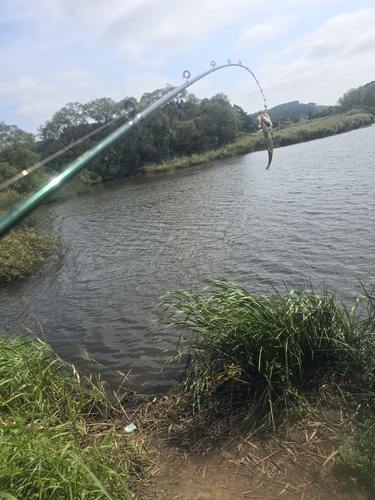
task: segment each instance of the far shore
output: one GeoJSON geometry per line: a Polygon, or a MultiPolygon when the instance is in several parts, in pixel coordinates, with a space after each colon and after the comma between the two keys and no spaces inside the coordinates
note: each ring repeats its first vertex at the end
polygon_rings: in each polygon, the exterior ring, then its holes
{"type": "MultiPolygon", "coordinates": [[[[354,114],[338,115],[320,118],[313,120],[300,120],[299,122],[286,125],[281,125],[275,128],[273,132],[275,148],[286,146],[330,136],[368,126],[374,123],[375,118],[372,114],[366,113],[358,113],[354,114]]],[[[243,133],[238,137],[236,142],[215,150],[199,154],[188,156],[178,157],[167,160],[161,164],[150,164],[143,167],[137,175],[150,175],[168,171],[181,169],[208,163],[216,160],[239,156],[266,149],[264,142],[263,134],[259,131],[254,133],[247,134],[243,133]]]]}
{"type": "MultiPolygon", "coordinates": [[[[37,270],[41,270],[50,260],[46,257],[61,253],[58,238],[39,231],[27,224],[23,224],[18,228],[13,230],[0,241],[0,259],[1,265],[0,284],[26,278],[37,270]]],[[[275,148],[286,146],[339,134],[370,125],[374,123],[375,117],[368,113],[350,113],[341,115],[330,116],[311,120],[300,120],[299,122],[276,127],[273,133],[275,148]]],[[[203,153],[169,159],[160,164],[149,164],[141,168],[133,177],[151,175],[206,164],[213,161],[247,154],[265,149],[263,134],[259,132],[253,133],[241,133],[235,142],[219,149],[203,153]]],[[[50,202],[57,202],[87,192],[90,185],[84,183],[85,176],[80,177],[69,183],[51,197],[50,202]]],[[[0,207],[2,211],[9,210],[22,196],[11,189],[0,194],[0,207]]],[[[106,179],[112,181],[117,179],[106,179]]]]}

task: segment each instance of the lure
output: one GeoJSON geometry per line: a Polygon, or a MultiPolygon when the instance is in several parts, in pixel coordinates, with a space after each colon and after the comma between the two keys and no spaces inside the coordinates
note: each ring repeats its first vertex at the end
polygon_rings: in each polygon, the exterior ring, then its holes
{"type": "Polygon", "coordinates": [[[266,168],[268,170],[271,164],[273,155],[273,137],[272,128],[273,124],[266,110],[259,112],[257,119],[258,120],[259,126],[262,130],[264,135],[268,151],[268,164],[266,168]]]}

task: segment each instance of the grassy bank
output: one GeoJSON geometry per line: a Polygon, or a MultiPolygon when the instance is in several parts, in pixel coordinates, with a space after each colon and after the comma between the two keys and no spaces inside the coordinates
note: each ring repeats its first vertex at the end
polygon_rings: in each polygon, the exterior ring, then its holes
{"type": "Polygon", "coordinates": [[[374,122],[374,115],[363,113],[349,113],[347,114],[330,116],[313,120],[305,120],[297,123],[279,127],[275,131],[274,137],[275,147],[284,146],[321,138],[345,132],[367,126],[374,122]]]}
{"type": "Polygon", "coordinates": [[[75,368],[59,359],[49,346],[36,339],[28,341],[0,338],[0,498],[53,500],[58,499],[85,500],[114,499],[118,500],[133,498],[130,486],[146,459],[142,446],[125,433],[115,407],[110,404],[101,385],[79,374],[75,368]]]}
{"type": "MultiPolygon", "coordinates": [[[[302,120],[295,124],[284,125],[277,127],[274,131],[274,146],[277,147],[285,146],[307,141],[325,137],[367,126],[374,122],[374,115],[363,113],[357,113],[355,114],[338,115],[310,120],[302,120]]],[[[229,145],[216,150],[190,156],[181,157],[168,160],[161,164],[151,164],[143,167],[141,173],[146,174],[155,174],[166,171],[176,169],[180,169],[207,163],[211,161],[247,154],[252,152],[266,149],[262,132],[258,132],[251,134],[241,134],[235,143],[229,145]]]]}
{"type": "MultiPolygon", "coordinates": [[[[29,221],[18,226],[0,239],[0,284],[24,278],[40,270],[49,262],[52,255],[59,256],[61,246],[58,237],[45,231],[38,231],[29,221]]],[[[8,190],[0,193],[0,214],[8,210],[23,197],[14,190],[8,190]]]]}
{"type": "Polygon", "coordinates": [[[39,231],[32,227],[24,225],[11,231],[0,240],[0,285],[18,279],[22,279],[40,270],[45,266],[52,254],[56,256],[60,251],[60,245],[58,237],[45,231],[39,231]]]}
{"type": "Polygon", "coordinates": [[[236,426],[245,428],[247,434],[262,429],[279,433],[280,429],[287,435],[294,424],[308,420],[318,422],[335,437],[336,470],[345,478],[351,477],[370,490],[375,492],[375,448],[373,442],[375,423],[375,363],[374,352],[375,330],[375,285],[365,285],[355,306],[351,308],[338,302],[335,296],[324,289],[320,292],[308,291],[252,296],[245,290],[223,279],[210,280],[208,288],[201,294],[184,290],[171,293],[164,297],[159,315],[163,327],[177,327],[189,331],[186,337],[181,336],[174,359],[189,359],[187,366],[181,376],[183,381],[176,400],[177,414],[203,414],[202,421],[211,422],[221,419],[223,415],[237,414],[236,426]]]}

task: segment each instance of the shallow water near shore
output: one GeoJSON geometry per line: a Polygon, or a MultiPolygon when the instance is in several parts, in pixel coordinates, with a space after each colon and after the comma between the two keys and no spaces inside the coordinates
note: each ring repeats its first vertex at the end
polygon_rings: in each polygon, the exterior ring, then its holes
{"type": "Polygon", "coordinates": [[[140,390],[145,382],[150,391],[170,385],[178,368],[171,366],[160,372],[168,356],[161,351],[175,347],[180,332],[169,330],[160,334],[152,322],[155,318],[153,311],[161,295],[176,289],[201,290],[205,278],[222,276],[244,287],[251,293],[273,292],[273,286],[282,293],[286,289],[318,287],[322,282],[343,301],[350,303],[359,292],[358,277],[364,279],[374,270],[375,225],[375,125],[332,137],[276,149],[271,169],[266,172],[267,155],[265,151],[176,172],[97,185],[86,195],[38,209],[34,214],[40,227],[57,233],[62,239],[65,256],[57,265],[49,267],[46,272],[29,279],[0,288],[1,335],[21,333],[26,326],[38,334],[43,330],[44,337],[63,358],[84,367],[87,363],[75,357],[85,351],[101,365],[102,378],[112,381],[119,380],[118,370],[128,374],[134,388],[140,390]]]}

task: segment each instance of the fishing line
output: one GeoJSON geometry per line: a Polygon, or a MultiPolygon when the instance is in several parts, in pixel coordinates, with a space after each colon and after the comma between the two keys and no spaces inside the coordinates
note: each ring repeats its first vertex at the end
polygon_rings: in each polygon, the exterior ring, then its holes
{"type": "MultiPolygon", "coordinates": [[[[63,171],[16,205],[0,219],[0,237],[4,234],[12,227],[21,220],[44,201],[53,193],[90,163],[96,158],[105,152],[116,142],[138,125],[145,119],[175,96],[197,81],[214,72],[227,67],[241,67],[247,71],[252,75],[256,82],[263,98],[265,110],[267,107],[267,103],[262,89],[259,82],[252,71],[240,61],[233,64],[229,58],[226,64],[217,66],[215,61],[211,61],[211,68],[195,77],[191,78],[190,72],[185,70],[183,74],[185,81],[181,86],[176,88],[143,110],[126,123],[122,125],[90,149],[69,164],[63,171]]],[[[87,138],[100,131],[100,127],[63,149],[20,173],[15,176],[18,180],[70,149],[87,138]]],[[[119,119],[119,117],[110,122],[103,125],[101,129],[102,130],[119,119]]],[[[6,187],[17,181],[12,178],[10,183],[6,187]]]]}

